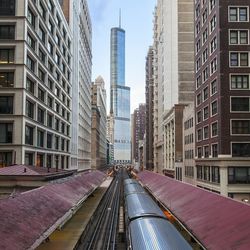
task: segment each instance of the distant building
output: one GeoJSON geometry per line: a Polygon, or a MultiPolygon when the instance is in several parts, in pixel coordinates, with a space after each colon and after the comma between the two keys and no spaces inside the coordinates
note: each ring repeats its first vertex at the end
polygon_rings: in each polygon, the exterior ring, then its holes
{"type": "Polygon", "coordinates": [[[110,112],[113,116],[114,138],[114,162],[119,163],[126,163],[131,161],[131,152],[130,129],[130,88],[125,85],[125,30],[116,27],[111,29],[110,46],[110,77],[111,81],[110,106],[110,112]]]}
{"type": "Polygon", "coordinates": [[[70,168],[70,154],[72,91],[72,33],[58,1],[54,0],[44,1],[31,1],[0,0],[0,62],[1,66],[0,77],[0,113],[1,117],[0,132],[0,167],[14,164],[24,164],[52,168],[70,168]]]}
{"type": "Polygon", "coordinates": [[[65,7],[69,1],[72,5],[70,5],[70,24],[72,29],[73,35],[72,50],[73,48],[72,75],[72,126],[71,149],[72,157],[71,164],[73,168],[82,169],[89,169],[91,166],[91,91],[92,59],[92,28],[90,16],[88,8],[87,0],[63,0],[64,11],[67,11],[65,7]]]}
{"type": "Polygon", "coordinates": [[[182,181],[185,182],[195,185],[196,185],[196,178],[195,159],[194,161],[195,153],[195,119],[194,108],[194,104],[189,104],[191,105],[186,106],[183,111],[183,164],[182,177],[183,175],[182,181]]]}
{"type": "Polygon", "coordinates": [[[146,92],[145,90],[146,96],[146,104],[145,125],[145,136],[146,134],[145,141],[146,139],[145,146],[145,155],[146,169],[151,170],[155,169],[154,168],[154,144],[153,146],[154,138],[153,126],[154,122],[154,84],[153,73],[154,69],[153,64],[154,57],[153,49],[151,46],[148,51],[147,57],[146,60],[146,92]]]}
{"type": "MultiPolygon", "coordinates": [[[[156,171],[160,172],[164,169],[168,169],[172,168],[172,165],[166,165],[168,161],[163,160],[170,157],[165,155],[166,150],[164,147],[167,143],[165,140],[167,136],[164,132],[165,126],[171,118],[167,116],[171,114],[170,110],[175,107],[176,104],[189,104],[193,102],[194,94],[194,12],[194,0],[188,0],[184,1],[180,0],[175,1],[169,0],[158,0],[155,12],[154,31],[154,41],[153,48],[155,53],[154,58],[154,123],[154,166],[156,171]]],[[[175,172],[175,166],[171,171],[175,172]]]]}
{"type": "Polygon", "coordinates": [[[138,108],[134,110],[133,117],[133,123],[132,128],[133,132],[132,143],[133,146],[131,147],[133,148],[132,159],[134,163],[138,163],[139,161],[139,141],[144,139],[145,129],[145,123],[146,105],[144,104],[139,104],[139,106],[138,108]]]}
{"type": "Polygon", "coordinates": [[[250,50],[249,43],[250,1],[241,0],[235,1],[214,1],[216,0],[205,1],[197,0],[195,3],[195,67],[196,71],[195,78],[196,82],[195,101],[195,105],[196,121],[195,125],[196,135],[196,157],[195,161],[197,174],[197,185],[204,188],[239,200],[250,199],[250,91],[250,50]]]}
{"type": "Polygon", "coordinates": [[[103,79],[100,75],[95,81],[92,86],[92,115],[91,134],[91,138],[92,142],[91,147],[92,165],[91,163],[92,168],[98,169],[106,166],[107,162],[107,144],[106,133],[107,129],[106,127],[107,123],[106,118],[107,120],[106,107],[106,95],[105,84],[103,79]]]}

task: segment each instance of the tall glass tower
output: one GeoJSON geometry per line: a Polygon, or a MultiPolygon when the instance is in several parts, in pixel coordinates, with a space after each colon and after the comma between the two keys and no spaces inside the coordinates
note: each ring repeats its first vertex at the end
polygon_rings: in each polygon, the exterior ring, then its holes
{"type": "Polygon", "coordinates": [[[131,161],[130,120],[130,88],[125,85],[125,31],[119,27],[119,28],[111,28],[110,55],[110,61],[111,65],[110,70],[111,87],[110,102],[110,112],[114,118],[114,159],[115,163],[128,163],[131,161]]]}

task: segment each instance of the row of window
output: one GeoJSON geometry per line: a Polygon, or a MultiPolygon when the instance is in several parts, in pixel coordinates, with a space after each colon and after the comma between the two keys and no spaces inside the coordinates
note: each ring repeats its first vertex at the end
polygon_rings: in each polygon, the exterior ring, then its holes
{"type": "MultiPolygon", "coordinates": [[[[203,7],[204,8],[205,8],[207,3],[206,0],[203,0],[199,3],[198,3],[195,9],[195,17],[198,18],[203,7]]],[[[215,6],[216,0],[209,0],[208,3],[208,7],[209,13],[207,14],[210,14],[212,10],[213,10],[215,6]]],[[[196,3],[197,3],[198,0],[196,0],[195,4],[196,3]]]]}
{"type": "Polygon", "coordinates": [[[55,155],[50,154],[38,153],[35,156],[35,153],[26,151],[25,154],[25,165],[29,165],[43,167],[60,169],[69,168],[69,160],[70,160],[69,156],[55,154],[55,155]]]}
{"type": "Polygon", "coordinates": [[[216,100],[212,102],[210,106],[210,110],[211,114],[209,114],[209,106],[207,106],[202,109],[198,111],[196,116],[197,118],[196,120],[197,124],[208,119],[210,117],[215,116],[218,112],[218,104],[217,100],[216,100]]]}
{"type": "Polygon", "coordinates": [[[186,145],[190,144],[194,142],[194,135],[192,134],[188,134],[190,135],[186,135],[184,138],[184,144],[186,145]]]}
{"type": "Polygon", "coordinates": [[[1,0],[0,3],[0,16],[15,16],[15,11],[16,5],[15,0],[1,0]]]}
{"type": "Polygon", "coordinates": [[[35,143],[35,137],[36,139],[36,146],[42,148],[53,149],[68,152],[70,152],[70,141],[58,136],[48,132],[47,133],[44,131],[29,125],[25,125],[25,144],[30,145],[34,145],[35,143]]]}
{"type": "Polygon", "coordinates": [[[211,124],[211,131],[209,131],[209,126],[206,126],[197,130],[197,142],[204,140],[210,139],[209,138],[209,134],[212,137],[214,137],[218,135],[218,122],[215,122],[211,124]]]}
{"type": "Polygon", "coordinates": [[[185,177],[188,177],[193,178],[194,176],[194,167],[192,166],[185,166],[184,170],[185,168],[184,172],[185,170],[185,177]]]}
{"type": "Polygon", "coordinates": [[[185,150],[184,155],[186,160],[187,159],[194,159],[194,151],[192,150],[185,150]]]}
{"type": "Polygon", "coordinates": [[[46,112],[42,107],[38,106],[36,110],[35,106],[37,105],[28,100],[26,100],[26,116],[30,117],[29,118],[37,120],[40,123],[44,125],[47,125],[49,128],[57,130],[59,132],[68,136],[70,135],[70,126],[66,124],[62,121],[60,123],[60,119],[52,114],[48,112],[46,116],[46,112]],[[35,115],[35,109],[36,111],[36,118],[35,115]]]}
{"type": "Polygon", "coordinates": [[[196,166],[197,172],[197,178],[198,180],[202,180],[215,183],[220,183],[220,172],[219,167],[215,166],[202,166],[198,165],[196,166]]]}
{"type": "Polygon", "coordinates": [[[184,129],[186,130],[193,127],[194,125],[193,119],[194,121],[193,117],[184,122],[184,129]]]}
{"type": "Polygon", "coordinates": [[[210,151],[210,147],[211,146],[207,145],[203,147],[197,147],[197,157],[200,158],[207,158],[211,155],[213,157],[218,157],[218,144],[212,144],[211,147],[211,153],[210,151]]]}

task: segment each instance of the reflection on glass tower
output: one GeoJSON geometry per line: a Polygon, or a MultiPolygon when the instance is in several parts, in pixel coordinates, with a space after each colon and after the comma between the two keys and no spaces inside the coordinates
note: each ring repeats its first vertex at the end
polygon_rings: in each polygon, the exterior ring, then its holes
{"type": "Polygon", "coordinates": [[[110,56],[111,64],[110,78],[111,80],[110,109],[110,113],[114,116],[114,161],[117,163],[126,162],[130,162],[131,156],[130,129],[130,88],[125,85],[125,31],[119,27],[120,28],[111,28],[111,52],[110,56]]]}

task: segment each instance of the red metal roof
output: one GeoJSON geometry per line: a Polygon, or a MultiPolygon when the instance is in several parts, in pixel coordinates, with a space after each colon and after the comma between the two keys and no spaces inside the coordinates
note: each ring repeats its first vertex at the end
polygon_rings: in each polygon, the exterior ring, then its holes
{"type": "Polygon", "coordinates": [[[188,184],[177,181],[168,177],[147,171],[145,171],[138,174],[140,181],[151,191],[153,195],[167,207],[189,230],[207,249],[219,250],[224,249],[228,250],[231,249],[243,250],[250,249],[250,206],[248,205],[196,187],[188,184]]]}
{"type": "Polygon", "coordinates": [[[62,183],[50,184],[21,194],[15,197],[0,200],[0,249],[17,250],[27,249],[34,245],[36,241],[40,244],[44,234],[47,235],[46,231],[52,228],[56,225],[55,230],[59,222],[62,223],[62,218],[73,209],[80,201],[86,197],[98,186],[102,183],[106,175],[99,171],[94,171],[92,172],[85,172],[74,177],[70,177],[62,183]]]}
{"type": "MultiPolygon", "coordinates": [[[[42,167],[31,166],[25,165],[13,165],[11,166],[0,168],[0,176],[7,176],[5,175],[11,176],[9,175],[16,176],[31,176],[50,175],[55,174],[66,173],[70,171],[68,170],[64,170],[60,169],[56,170],[55,168],[49,168],[49,172],[48,173],[48,168],[42,167]]],[[[71,171],[72,173],[72,170],[71,171]]]]}

